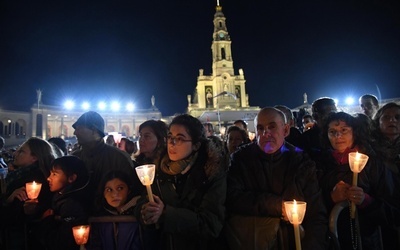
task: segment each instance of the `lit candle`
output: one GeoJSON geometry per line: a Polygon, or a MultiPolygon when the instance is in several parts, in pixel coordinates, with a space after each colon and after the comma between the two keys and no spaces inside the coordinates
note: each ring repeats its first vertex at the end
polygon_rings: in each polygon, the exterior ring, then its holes
{"type": "Polygon", "coordinates": [[[357,152],[356,151],[355,159],[353,165],[353,170],[354,168],[353,175],[353,180],[352,184],[353,186],[357,186],[358,178],[358,173],[360,172],[359,168],[360,164],[360,156],[361,154],[357,152]]]}
{"type": "Polygon", "coordinates": [[[40,192],[42,184],[40,183],[36,183],[34,180],[33,182],[27,183],[26,184],[26,191],[28,198],[32,200],[37,198],[40,192]]]}
{"type": "Polygon", "coordinates": [[[87,243],[89,237],[90,227],[89,225],[84,225],[80,226],[76,226],[72,228],[73,232],[73,234],[76,244],[81,245],[81,246],[87,243]]]}
{"type": "Polygon", "coordinates": [[[296,248],[297,250],[301,250],[301,242],[300,237],[299,222],[298,211],[297,204],[296,200],[293,201],[292,214],[292,221],[294,228],[295,238],[296,248]]]}
{"type": "MultiPolygon", "coordinates": [[[[365,166],[367,162],[369,157],[366,155],[356,152],[357,153],[351,152],[353,153],[349,153],[349,163],[350,167],[353,172],[353,177],[352,186],[357,186],[358,180],[358,174],[362,171],[365,166]]],[[[353,219],[355,218],[356,206],[353,200],[351,203],[351,218],[353,219]]]]}
{"type": "Polygon", "coordinates": [[[153,193],[152,195],[151,185],[153,181],[155,173],[155,165],[153,164],[146,164],[148,165],[144,165],[136,167],[135,169],[138,176],[143,185],[145,185],[147,190],[149,201],[150,201],[154,202],[153,193]]]}

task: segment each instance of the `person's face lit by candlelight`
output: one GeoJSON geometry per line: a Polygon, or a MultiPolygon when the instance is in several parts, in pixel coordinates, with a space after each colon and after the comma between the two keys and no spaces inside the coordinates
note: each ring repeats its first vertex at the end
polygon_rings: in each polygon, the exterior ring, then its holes
{"type": "Polygon", "coordinates": [[[105,199],[110,206],[115,208],[118,210],[126,203],[129,192],[129,189],[127,184],[118,178],[114,178],[107,182],[105,186],[103,196],[104,194],[105,199]]]}
{"type": "Polygon", "coordinates": [[[354,141],[352,128],[345,123],[347,122],[341,121],[333,121],[329,123],[328,128],[328,137],[331,145],[333,149],[334,149],[341,153],[343,152],[347,149],[352,148],[353,143],[354,141]]]}

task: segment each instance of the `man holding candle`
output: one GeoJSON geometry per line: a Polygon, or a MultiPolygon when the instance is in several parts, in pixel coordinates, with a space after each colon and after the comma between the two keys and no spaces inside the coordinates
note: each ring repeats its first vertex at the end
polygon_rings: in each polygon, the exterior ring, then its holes
{"type": "Polygon", "coordinates": [[[302,241],[303,249],[326,249],[327,241],[327,214],[323,203],[315,169],[315,163],[311,160],[300,150],[285,142],[285,138],[288,133],[289,128],[285,121],[285,116],[280,110],[270,107],[266,107],[261,110],[255,119],[256,137],[255,142],[242,147],[232,155],[231,164],[228,174],[228,189],[226,206],[230,217],[225,228],[226,236],[231,249],[273,249],[280,244],[284,244],[288,242],[287,238],[281,242],[277,242],[277,236],[279,228],[289,238],[289,246],[294,247],[293,228],[288,222],[283,203],[294,199],[307,202],[307,210],[302,225],[306,233],[302,241]],[[288,230],[293,233],[285,232],[288,230]]]}

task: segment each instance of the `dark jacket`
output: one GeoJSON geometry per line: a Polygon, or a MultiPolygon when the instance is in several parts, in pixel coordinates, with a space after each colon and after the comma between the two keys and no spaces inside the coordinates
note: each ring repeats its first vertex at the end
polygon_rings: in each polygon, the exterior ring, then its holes
{"type": "Polygon", "coordinates": [[[1,224],[5,225],[12,224],[12,225],[21,224],[32,221],[34,221],[40,217],[44,211],[50,208],[53,194],[50,191],[49,184],[48,186],[47,178],[41,170],[38,164],[35,163],[29,166],[20,168],[16,170],[9,173],[6,178],[7,188],[7,192],[2,198],[1,220],[1,224]],[[20,201],[16,199],[10,204],[4,205],[5,200],[17,189],[25,186],[26,182],[32,182],[34,181],[42,184],[41,190],[38,197],[38,205],[36,209],[36,213],[33,215],[25,215],[23,207],[25,201],[20,201]]]}
{"type": "Polygon", "coordinates": [[[52,205],[53,215],[48,216],[35,225],[35,227],[32,231],[37,239],[49,250],[53,249],[56,250],[60,250],[79,249],[79,246],[75,242],[72,231],[72,227],[80,225],[84,225],[88,224],[87,220],[88,218],[89,206],[87,196],[88,196],[87,189],[87,182],[78,186],[72,184],[63,191],[56,193],[53,198],[52,205]]]}
{"type": "Polygon", "coordinates": [[[134,216],[134,210],[138,197],[134,197],[123,206],[123,211],[119,212],[109,206],[104,207],[95,217],[91,217],[91,225],[89,243],[86,247],[87,250],[138,250],[143,249],[142,244],[140,223],[139,223],[134,216]]]}
{"type": "Polygon", "coordinates": [[[83,147],[72,153],[78,157],[85,162],[85,164],[88,169],[90,176],[89,188],[90,198],[94,207],[94,199],[98,186],[104,175],[111,171],[117,170],[122,171],[126,173],[131,176],[137,180],[136,186],[141,186],[138,179],[136,174],[133,169],[133,164],[128,154],[113,146],[107,145],[101,138],[94,146],[90,148],[83,147]]]}
{"type": "MultiPolygon", "coordinates": [[[[159,246],[154,246],[153,249],[210,249],[215,239],[219,236],[224,223],[225,215],[226,179],[224,162],[221,159],[221,153],[210,140],[203,144],[199,150],[197,159],[187,174],[170,175],[163,173],[157,165],[155,180],[152,185],[152,189],[155,195],[159,196],[165,205],[165,211],[160,218],[157,232],[161,240],[159,246]]],[[[141,205],[137,211],[140,214],[141,205]]],[[[156,237],[154,241],[159,242],[156,237]]]]}
{"type": "MultiPolygon", "coordinates": [[[[391,225],[398,219],[398,207],[394,206],[399,201],[395,201],[393,180],[390,173],[372,150],[368,149],[367,152],[361,152],[369,156],[368,162],[362,171],[358,175],[358,185],[370,198],[366,199],[364,203],[357,207],[358,217],[363,249],[380,249],[379,242],[378,225],[386,226],[391,225]]],[[[323,193],[325,203],[329,211],[333,208],[334,204],[330,194],[334,187],[339,181],[343,181],[348,184],[352,185],[353,174],[347,160],[341,164],[336,161],[332,154],[331,150],[324,152],[320,168],[323,172],[320,183],[323,193]]],[[[351,245],[350,230],[350,219],[349,211],[347,210],[339,217],[338,226],[339,238],[343,249],[350,249],[351,245]],[[342,229],[342,237],[339,235],[342,229]],[[349,248],[344,248],[346,244],[349,248]]]]}
{"type": "MultiPolygon", "coordinates": [[[[242,147],[232,155],[231,164],[228,174],[228,189],[226,206],[230,217],[236,215],[263,218],[276,218],[278,219],[282,217],[282,205],[283,201],[289,201],[294,199],[307,202],[306,214],[302,224],[305,230],[305,236],[302,240],[303,249],[326,249],[327,215],[323,202],[320,189],[316,175],[315,163],[311,160],[299,149],[287,143],[281,147],[281,149],[275,153],[270,155],[264,153],[255,142],[242,147]]],[[[242,224],[241,227],[253,230],[254,224],[242,224]]],[[[243,246],[248,246],[253,244],[253,237],[247,242],[242,242],[243,246]]],[[[293,226],[286,224],[290,230],[293,226]]],[[[294,234],[288,234],[289,237],[294,234]]],[[[293,241],[290,245],[294,245],[293,241]]]]}

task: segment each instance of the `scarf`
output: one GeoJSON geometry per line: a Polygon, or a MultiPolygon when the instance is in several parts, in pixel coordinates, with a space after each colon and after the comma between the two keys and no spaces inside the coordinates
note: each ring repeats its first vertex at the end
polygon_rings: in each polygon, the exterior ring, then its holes
{"type": "Polygon", "coordinates": [[[198,152],[194,153],[196,154],[191,154],[189,157],[182,160],[176,161],[171,161],[167,155],[162,159],[160,167],[163,172],[169,175],[171,175],[184,174],[188,172],[195,162],[198,156],[198,152]]]}
{"type": "Polygon", "coordinates": [[[348,154],[351,152],[356,152],[357,150],[357,148],[351,148],[353,149],[348,148],[342,153],[341,153],[337,151],[336,150],[332,151],[332,155],[338,164],[341,165],[348,164],[348,154]]]}

